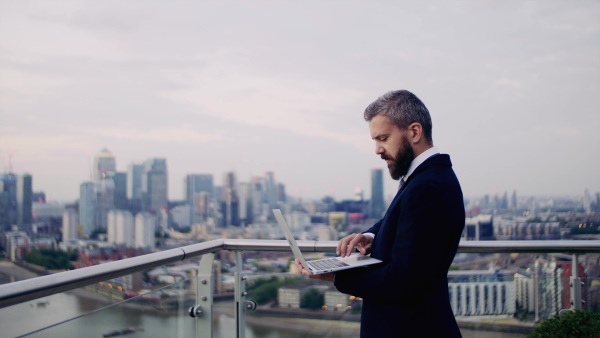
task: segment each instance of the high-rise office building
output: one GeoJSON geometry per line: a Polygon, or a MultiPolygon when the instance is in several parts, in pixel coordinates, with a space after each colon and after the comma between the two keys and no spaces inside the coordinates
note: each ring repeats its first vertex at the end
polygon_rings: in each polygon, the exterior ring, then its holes
{"type": "Polygon", "coordinates": [[[32,202],[37,203],[46,203],[46,194],[43,192],[33,192],[32,197],[32,202]]]}
{"type": "Polygon", "coordinates": [[[213,197],[214,191],[213,174],[188,174],[185,179],[185,198],[188,204],[192,205],[194,201],[194,194],[201,192],[205,192],[209,194],[209,197],[213,197]]]}
{"type": "Polygon", "coordinates": [[[32,196],[33,192],[32,187],[32,176],[28,174],[18,175],[17,186],[17,210],[18,218],[17,223],[20,225],[27,225],[31,224],[32,220],[32,196]]]}
{"type": "Polygon", "coordinates": [[[117,163],[114,156],[108,149],[104,148],[101,152],[94,157],[93,177],[95,181],[107,176],[112,176],[117,170],[117,163]]]}
{"type": "Polygon", "coordinates": [[[131,213],[125,210],[110,210],[107,215],[107,235],[109,243],[120,244],[129,247],[133,247],[134,243],[134,219],[131,213]]]}
{"type": "Polygon", "coordinates": [[[252,198],[251,200],[252,192],[252,184],[250,183],[241,182],[238,186],[239,186],[239,216],[241,224],[246,225],[253,223],[252,218],[252,198]]]}
{"type": "Polygon", "coordinates": [[[145,212],[139,212],[135,217],[135,247],[140,248],[147,248],[151,250],[155,249],[155,234],[157,227],[158,221],[157,217],[149,213],[145,212]]]}
{"type": "Polygon", "coordinates": [[[267,202],[269,206],[270,209],[275,208],[277,207],[278,197],[278,188],[274,173],[272,172],[266,172],[265,177],[266,184],[267,202]]]}
{"type": "Polygon", "coordinates": [[[10,229],[12,225],[16,225],[18,221],[17,204],[17,177],[15,174],[9,173],[0,176],[0,233],[10,229]]]}
{"type": "Polygon", "coordinates": [[[93,176],[93,180],[99,180],[103,178],[108,176],[112,176],[116,171],[116,160],[112,153],[108,149],[104,148],[100,153],[96,155],[94,159],[93,176]]]}
{"type": "Polygon", "coordinates": [[[142,195],[142,179],[144,171],[145,165],[133,163],[128,166],[127,175],[127,199],[140,199],[141,201],[142,195]]]}
{"type": "Polygon", "coordinates": [[[584,191],[583,198],[583,209],[586,214],[591,214],[592,212],[592,201],[589,189],[586,188],[584,191]]]}
{"type": "Polygon", "coordinates": [[[168,180],[166,159],[155,158],[146,161],[142,178],[142,206],[144,211],[150,211],[159,212],[163,206],[164,207],[168,205],[168,180]]]}
{"type": "Polygon", "coordinates": [[[118,209],[124,210],[128,208],[127,193],[127,172],[116,172],[112,178],[114,183],[114,207],[118,209]]]}
{"type": "Polygon", "coordinates": [[[231,225],[236,226],[240,226],[239,215],[239,200],[238,196],[236,176],[233,172],[229,172],[224,174],[223,179],[222,194],[221,199],[221,211],[223,215],[222,225],[225,227],[231,225]]]}
{"type": "Polygon", "coordinates": [[[96,228],[95,223],[95,190],[93,182],[85,182],[80,185],[79,212],[79,222],[83,228],[83,235],[87,236],[91,235],[96,228]]]}
{"type": "Polygon", "coordinates": [[[78,232],[79,216],[77,212],[74,208],[65,208],[62,216],[62,241],[65,242],[76,239],[78,236],[78,232]]]}
{"type": "Polygon", "coordinates": [[[381,218],[385,211],[385,207],[383,185],[383,170],[379,168],[371,169],[371,189],[370,212],[370,218],[381,218]]]}
{"type": "Polygon", "coordinates": [[[194,194],[193,211],[193,217],[192,222],[196,223],[206,221],[211,213],[210,208],[210,198],[208,192],[200,192],[194,194]]]}
{"type": "Polygon", "coordinates": [[[107,177],[96,181],[94,185],[95,199],[95,209],[94,215],[95,219],[94,224],[96,229],[106,229],[107,225],[107,213],[115,208],[114,201],[114,195],[115,187],[113,179],[109,177],[107,177]]]}
{"type": "Polygon", "coordinates": [[[518,205],[517,204],[517,194],[516,190],[513,190],[511,197],[510,209],[513,210],[517,209],[518,205]]]}

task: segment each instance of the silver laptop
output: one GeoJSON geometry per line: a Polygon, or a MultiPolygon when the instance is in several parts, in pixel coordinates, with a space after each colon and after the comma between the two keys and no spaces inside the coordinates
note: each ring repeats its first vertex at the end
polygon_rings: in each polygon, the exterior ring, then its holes
{"type": "Polygon", "coordinates": [[[282,214],[280,209],[273,209],[274,214],[280,227],[289,243],[295,258],[299,260],[306,269],[307,267],[311,274],[321,274],[326,273],[379,263],[381,262],[381,260],[360,254],[361,253],[355,253],[347,257],[338,257],[307,261],[302,254],[300,249],[286,221],[282,214]]]}

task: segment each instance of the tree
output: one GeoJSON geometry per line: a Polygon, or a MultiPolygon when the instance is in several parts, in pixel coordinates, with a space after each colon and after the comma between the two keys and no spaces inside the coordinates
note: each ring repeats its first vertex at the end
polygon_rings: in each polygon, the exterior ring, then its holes
{"type": "Polygon", "coordinates": [[[72,260],[76,260],[78,255],[77,251],[72,251],[68,252],[60,251],[49,249],[41,249],[39,250],[33,250],[28,253],[24,258],[26,262],[37,265],[42,266],[48,269],[73,269],[73,265],[68,261],[72,260]]]}
{"type": "Polygon", "coordinates": [[[305,293],[302,297],[301,302],[301,308],[316,309],[321,309],[324,304],[324,297],[322,293],[318,290],[314,288],[311,288],[310,290],[305,293]]]}
{"type": "Polygon", "coordinates": [[[562,315],[555,316],[540,323],[536,326],[528,338],[597,338],[600,331],[600,313],[577,310],[575,311],[568,311],[562,315]]]}

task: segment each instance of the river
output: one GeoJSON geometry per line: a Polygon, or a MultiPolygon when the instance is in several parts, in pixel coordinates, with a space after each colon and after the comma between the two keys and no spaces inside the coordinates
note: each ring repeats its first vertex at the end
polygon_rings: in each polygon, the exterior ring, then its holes
{"type": "MultiPolygon", "coordinates": [[[[121,305],[112,306],[96,311],[103,304],[92,297],[82,297],[74,293],[67,292],[50,296],[34,301],[14,305],[0,310],[0,338],[26,335],[30,337],[78,337],[91,338],[100,337],[109,331],[131,327],[139,330],[123,337],[195,337],[195,320],[185,313],[185,309],[181,309],[181,315],[160,314],[153,311],[121,305]],[[62,324],[39,331],[38,330],[62,322],[62,324]],[[90,315],[82,315],[91,311],[90,315]]],[[[358,324],[340,321],[320,321],[301,318],[254,318],[248,318],[245,333],[246,338],[277,338],[358,337],[358,324]],[[273,328],[273,321],[277,321],[286,328],[273,328]]],[[[216,303],[213,315],[213,337],[218,338],[235,337],[235,320],[228,314],[233,304],[229,303],[216,303]]],[[[465,338],[522,338],[526,335],[519,334],[466,330],[461,330],[465,338]]],[[[0,284],[15,281],[16,277],[0,272],[0,284]]]]}

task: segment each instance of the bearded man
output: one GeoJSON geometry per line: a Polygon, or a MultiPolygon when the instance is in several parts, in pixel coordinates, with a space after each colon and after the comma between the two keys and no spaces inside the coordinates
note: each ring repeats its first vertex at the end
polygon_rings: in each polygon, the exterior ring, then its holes
{"type": "Polygon", "coordinates": [[[363,117],[368,121],[371,137],[375,142],[375,153],[385,160],[392,178],[400,181],[399,189],[383,218],[363,233],[350,235],[340,240],[337,249],[338,256],[349,256],[355,249],[384,261],[380,264],[323,275],[312,275],[296,260],[299,270],[309,277],[332,281],[339,291],[362,298],[361,337],[461,337],[449,300],[447,273],[456,252],[465,222],[464,202],[460,184],[453,170],[449,155],[440,153],[433,145],[431,117],[428,110],[420,99],[408,90],[387,92],[368,106],[363,117]]]}

